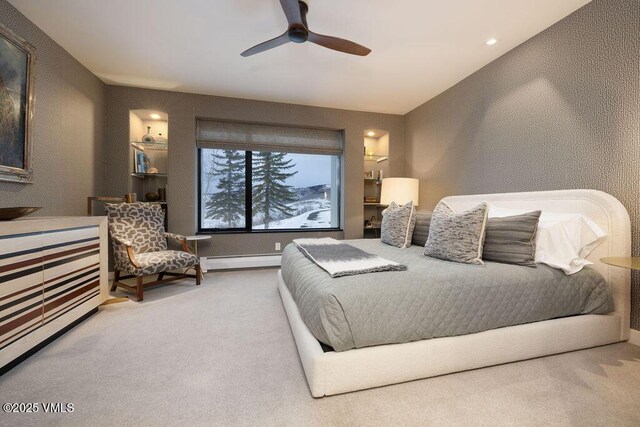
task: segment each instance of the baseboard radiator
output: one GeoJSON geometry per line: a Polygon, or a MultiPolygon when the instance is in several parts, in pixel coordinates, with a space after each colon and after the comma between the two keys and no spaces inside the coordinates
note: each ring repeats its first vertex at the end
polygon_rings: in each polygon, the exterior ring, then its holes
{"type": "Polygon", "coordinates": [[[279,267],[281,264],[281,255],[277,254],[272,254],[270,255],[238,256],[234,257],[210,257],[201,259],[201,263],[204,271],[213,270],[242,269],[247,268],[260,268],[279,267]]]}

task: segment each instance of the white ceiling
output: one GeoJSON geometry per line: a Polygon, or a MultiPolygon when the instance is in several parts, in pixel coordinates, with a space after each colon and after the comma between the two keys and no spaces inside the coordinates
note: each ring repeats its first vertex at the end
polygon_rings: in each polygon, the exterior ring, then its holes
{"type": "Polygon", "coordinates": [[[286,28],[286,21],[278,0],[8,0],[89,69],[107,83],[179,91],[357,110],[404,114],[445,90],[480,68],[590,1],[584,0],[309,0],[308,23],[313,31],[353,40],[374,50],[368,57],[350,56],[308,43],[300,45],[291,43],[249,58],[241,58],[240,53],[253,45],[282,34],[286,28]],[[493,36],[499,40],[495,46],[486,46],[484,42],[493,36]]]}

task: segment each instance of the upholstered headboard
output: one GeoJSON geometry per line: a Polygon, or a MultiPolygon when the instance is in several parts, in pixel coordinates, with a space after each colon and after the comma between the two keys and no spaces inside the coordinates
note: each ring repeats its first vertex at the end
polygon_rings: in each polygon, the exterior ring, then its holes
{"type": "Polygon", "coordinates": [[[443,198],[457,213],[471,208],[484,201],[503,208],[535,210],[564,213],[582,213],[598,224],[607,234],[606,240],[596,247],[589,256],[588,260],[594,263],[593,267],[601,273],[612,287],[613,293],[615,312],[621,316],[622,322],[623,339],[628,339],[630,312],[630,271],[622,268],[610,266],[600,262],[600,258],[612,256],[631,257],[631,229],[629,216],[625,207],[614,197],[606,193],[595,190],[562,190],[552,191],[454,196],[443,198]]]}

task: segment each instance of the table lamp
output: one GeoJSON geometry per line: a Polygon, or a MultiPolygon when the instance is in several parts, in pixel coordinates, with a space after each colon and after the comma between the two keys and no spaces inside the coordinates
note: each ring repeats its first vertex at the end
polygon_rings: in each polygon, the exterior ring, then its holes
{"type": "Polygon", "coordinates": [[[382,181],[381,198],[380,203],[384,205],[389,205],[392,201],[401,206],[413,200],[414,207],[419,205],[419,180],[414,178],[384,178],[382,181]]]}

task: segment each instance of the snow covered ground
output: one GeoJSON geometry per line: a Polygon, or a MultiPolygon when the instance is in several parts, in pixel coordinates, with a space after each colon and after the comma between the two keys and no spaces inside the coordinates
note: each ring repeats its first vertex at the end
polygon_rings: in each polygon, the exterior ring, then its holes
{"type": "MultiPolygon", "coordinates": [[[[274,220],[269,224],[269,229],[327,228],[331,227],[331,202],[323,199],[312,199],[295,202],[289,205],[297,214],[293,217],[274,220]]],[[[221,221],[204,217],[207,212],[203,210],[202,228],[227,228],[227,224],[221,221]]],[[[261,230],[265,229],[264,224],[254,224],[253,229],[261,230]]],[[[239,228],[244,227],[244,218],[234,225],[239,228]]],[[[262,217],[254,218],[255,222],[262,222],[262,217]]]]}
{"type": "MultiPolygon", "coordinates": [[[[269,225],[269,229],[287,229],[310,228],[327,228],[331,227],[331,209],[319,209],[317,210],[310,211],[300,215],[289,218],[276,221],[272,221],[269,225]]],[[[252,229],[265,229],[264,223],[263,225],[254,225],[252,229]]]]}

